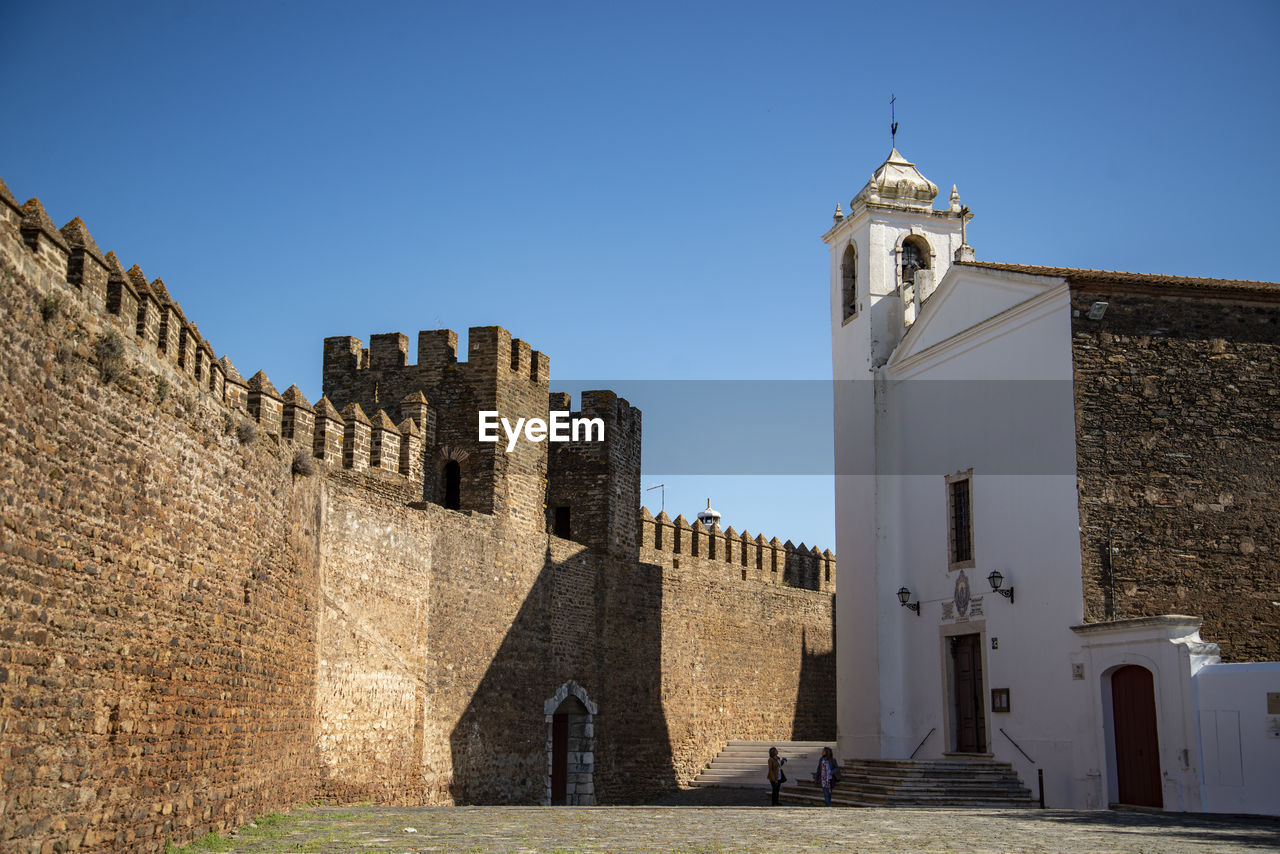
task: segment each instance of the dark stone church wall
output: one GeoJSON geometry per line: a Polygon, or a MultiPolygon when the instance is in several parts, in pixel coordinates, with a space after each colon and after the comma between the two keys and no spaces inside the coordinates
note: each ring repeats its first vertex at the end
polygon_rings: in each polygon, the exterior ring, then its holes
{"type": "Polygon", "coordinates": [[[1219,644],[1224,661],[1280,660],[1280,579],[1280,295],[1259,294],[1253,299],[1202,292],[1193,296],[1101,288],[1072,289],[1072,306],[1081,314],[1072,321],[1084,599],[1086,621],[1175,613],[1203,616],[1202,638],[1219,644]],[[1088,308],[1099,300],[1109,304],[1101,321],[1087,319],[1088,308]]]}
{"type": "Polygon", "coordinates": [[[2,222],[0,302],[0,580],[4,608],[0,634],[0,851],[162,851],[166,843],[232,827],[310,798],[314,779],[313,693],[315,673],[318,479],[290,476],[291,448],[262,436],[241,441],[234,426],[244,418],[198,387],[191,350],[182,364],[148,337],[136,338],[133,317],[111,316],[91,287],[69,284],[52,235],[34,253],[2,222]],[[118,350],[99,346],[113,334],[118,350]]]}

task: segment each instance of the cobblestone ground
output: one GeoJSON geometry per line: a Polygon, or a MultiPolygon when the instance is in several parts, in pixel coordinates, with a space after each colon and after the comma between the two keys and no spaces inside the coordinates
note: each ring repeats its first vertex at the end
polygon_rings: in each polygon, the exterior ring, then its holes
{"type": "MultiPolygon", "coordinates": [[[[695,792],[643,807],[550,808],[542,807],[309,807],[244,828],[235,839],[202,839],[187,849],[268,854],[283,852],[552,852],[559,854],[603,854],[607,852],[678,852],[682,854],[778,854],[843,851],[890,852],[1226,852],[1280,850],[1280,820],[1126,812],[1076,812],[1052,810],[937,810],[770,807],[711,804],[745,800],[742,795],[695,792]]],[[[748,793],[751,803],[762,799],[755,793],[748,793]]]]}

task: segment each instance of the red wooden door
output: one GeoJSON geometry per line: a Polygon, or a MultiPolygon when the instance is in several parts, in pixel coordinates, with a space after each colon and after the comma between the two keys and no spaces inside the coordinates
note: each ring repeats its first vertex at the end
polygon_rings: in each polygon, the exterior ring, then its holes
{"type": "Polygon", "coordinates": [[[551,800],[553,805],[562,805],[567,803],[567,764],[568,742],[568,713],[557,713],[553,715],[552,736],[551,800]]]}
{"type": "Polygon", "coordinates": [[[1150,671],[1140,666],[1130,665],[1116,670],[1111,676],[1111,686],[1117,779],[1117,803],[1163,808],[1153,676],[1150,671]]]}
{"type": "Polygon", "coordinates": [[[986,753],[984,708],[982,700],[982,678],[980,638],[978,634],[955,636],[951,641],[954,682],[954,698],[956,722],[956,743],[955,750],[959,752],[986,753]]]}

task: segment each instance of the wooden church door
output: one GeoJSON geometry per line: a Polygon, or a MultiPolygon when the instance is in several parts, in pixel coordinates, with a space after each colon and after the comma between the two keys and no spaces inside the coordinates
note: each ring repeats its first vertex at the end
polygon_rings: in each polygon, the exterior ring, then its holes
{"type": "Polygon", "coordinates": [[[955,751],[962,753],[985,753],[987,748],[985,737],[985,721],[982,691],[982,673],[980,636],[975,634],[956,636],[951,639],[956,730],[955,737],[955,751]]]}
{"type": "Polygon", "coordinates": [[[1117,780],[1117,803],[1163,808],[1153,676],[1150,671],[1140,666],[1128,665],[1118,669],[1111,675],[1111,689],[1117,780]]]}

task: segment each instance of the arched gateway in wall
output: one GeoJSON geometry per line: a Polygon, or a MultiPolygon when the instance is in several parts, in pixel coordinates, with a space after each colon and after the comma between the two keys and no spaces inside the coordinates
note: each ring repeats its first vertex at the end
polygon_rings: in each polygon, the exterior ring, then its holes
{"type": "Polygon", "coordinates": [[[594,717],[598,712],[597,706],[590,700],[585,690],[574,681],[570,680],[562,685],[556,693],[543,704],[547,725],[547,772],[544,805],[592,805],[596,803],[594,787],[594,717]]]}

